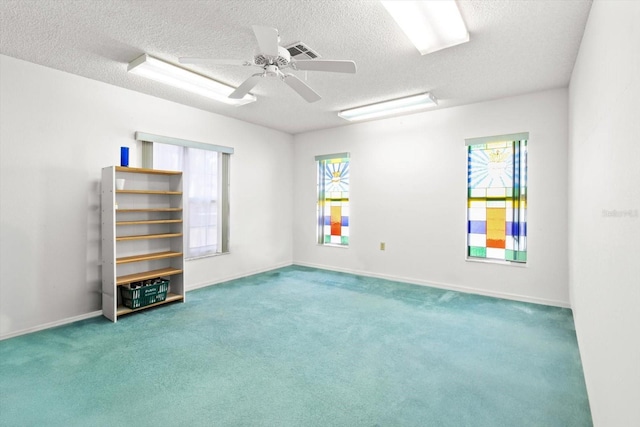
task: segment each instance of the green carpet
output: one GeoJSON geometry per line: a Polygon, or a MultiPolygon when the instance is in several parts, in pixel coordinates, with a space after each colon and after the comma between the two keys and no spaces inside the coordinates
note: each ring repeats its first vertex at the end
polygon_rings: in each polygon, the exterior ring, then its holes
{"type": "Polygon", "coordinates": [[[303,267],[293,266],[189,292],[186,304],[176,303],[123,317],[115,324],[96,318],[0,342],[0,425],[5,426],[519,426],[588,426],[592,424],[571,310],[528,304],[303,267]]]}

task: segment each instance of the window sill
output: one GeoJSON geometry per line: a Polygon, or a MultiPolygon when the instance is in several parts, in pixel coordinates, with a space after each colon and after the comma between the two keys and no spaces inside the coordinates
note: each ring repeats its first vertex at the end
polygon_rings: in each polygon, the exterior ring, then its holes
{"type": "Polygon", "coordinates": [[[508,266],[511,266],[520,268],[524,268],[528,267],[528,263],[514,262],[497,260],[489,259],[485,259],[473,258],[465,257],[465,261],[469,262],[489,264],[508,266]]]}
{"type": "Polygon", "coordinates": [[[219,256],[226,255],[230,254],[230,252],[219,252],[221,253],[216,253],[198,256],[191,257],[185,258],[185,261],[190,261],[202,259],[207,258],[215,257],[219,256]]]}
{"type": "Polygon", "coordinates": [[[334,244],[316,244],[317,246],[322,247],[330,247],[337,248],[348,249],[349,247],[349,246],[334,244]]]}

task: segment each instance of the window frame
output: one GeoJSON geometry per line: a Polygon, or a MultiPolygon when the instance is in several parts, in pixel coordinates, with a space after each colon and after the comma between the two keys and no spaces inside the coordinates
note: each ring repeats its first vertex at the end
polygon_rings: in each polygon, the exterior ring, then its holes
{"type": "Polygon", "coordinates": [[[317,227],[316,232],[316,243],[321,246],[345,248],[349,248],[350,242],[350,174],[351,162],[350,153],[346,152],[315,156],[316,171],[317,203],[316,223],[317,227]],[[327,161],[330,164],[342,163],[346,164],[345,170],[348,172],[347,191],[347,198],[342,194],[338,197],[326,197],[326,181],[325,176],[327,161]],[[331,233],[327,235],[326,231],[327,227],[331,228],[336,226],[335,220],[332,224],[332,215],[330,210],[327,216],[327,207],[340,207],[340,243],[336,242],[326,241],[326,236],[336,236],[331,233]],[[346,211],[348,215],[342,215],[346,211]],[[342,160],[337,163],[336,160],[342,160]]]}
{"type": "MultiPolygon", "coordinates": [[[[467,175],[466,194],[466,206],[465,261],[478,262],[524,267],[528,265],[529,250],[528,245],[528,206],[527,202],[528,194],[528,148],[530,140],[528,132],[465,139],[467,175]],[[508,218],[505,218],[505,237],[511,238],[519,247],[515,251],[515,259],[510,259],[502,258],[482,256],[474,256],[470,254],[470,246],[471,233],[470,205],[473,198],[477,199],[483,197],[472,197],[470,182],[471,167],[470,160],[470,146],[506,142],[516,143],[512,158],[514,163],[513,168],[517,168],[517,172],[512,177],[514,183],[511,197],[507,193],[503,199],[508,202],[511,198],[513,217],[518,216],[517,226],[511,221],[511,232],[517,229],[519,234],[515,237],[508,234],[508,218]]],[[[484,196],[485,204],[492,199],[488,196],[484,196]]],[[[485,240],[487,234],[485,218],[485,240]]],[[[508,247],[505,243],[505,252],[508,247]]],[[[485,249],[488,246],[485,241],[485,249]]],[[[485,209],[490,208],[485,205],[485,209]]],[[[508,208],[508,203],[505,208],[508,208]]]]}
{"type": "MultiPolygon", "coordinates": [[[[142,167],[153,169],[153,144],[158,143],[217,152],[218,158],[217,184],[218,188],[217,219],[217,250],[213,252],[197,255],[188,255],[190,248],[185,245],[185,260],[190,260],[216,256],[230,253],[229,231],[230,215],[229,193],[230,185],[230,157],[234,152],[234,148],[169,137],[139,132],[135,132],[135,139],[141,142],[142,162],[142,167]]],[[[189,230],[189,202],[188,198],[183,204],[184,233],[187,234],[189,230]]],[[[188,171],[183,171],[183,188],[187,194],[188,184],[188,171]]]]}

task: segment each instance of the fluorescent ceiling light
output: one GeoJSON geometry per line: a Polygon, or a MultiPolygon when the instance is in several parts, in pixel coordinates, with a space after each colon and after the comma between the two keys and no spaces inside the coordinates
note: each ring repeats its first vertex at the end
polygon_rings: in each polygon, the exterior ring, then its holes
{"type": "Polygon", "coordinates": [[[395,20],[422,55],[430,53],[469,41],[469,34],[455,1],[451,0],[444,0],[430,1],[380,1],[395,20]]]}
{"type": "Polygon", "coordinates": [[[235,89],[235,88],[182,68],[157,59],[144,54],[130,63],[128,67],[129,72],[212,99],[232,105],[242,105],[256,101],[256,97],[247,93],[242,99],[233,99],[228,97],[235,89]]]}
{"type": "Polygon", "coordinates": [[[420,94],[364,106],[346,110],[339,112],[338,116],[350,121],[358,121],[411,112],[433,106],[437,106],[437,100],[433,95],[428,92],[420,94]]]}

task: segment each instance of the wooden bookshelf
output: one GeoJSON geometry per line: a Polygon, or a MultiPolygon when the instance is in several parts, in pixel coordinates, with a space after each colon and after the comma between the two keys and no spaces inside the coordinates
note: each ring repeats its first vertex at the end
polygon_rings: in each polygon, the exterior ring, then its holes
{"type": "Polygon", "coordinates": [[[116,281],[116,285],[118,286],[140,281],[152,279],[162,276],[169,276],[183,273],[182,270],[173,268],[164,268],[160,269],[136,273],[117,277],[116,281]]]}
{"type": "Polygon", "coordinates": [[[159,234],[152,234],[140,235],[122,236],[116,237],[116,241],[137,240],[159,239],[163,238],[167,238],[182,237],[182,233],[163,233],[159,234]]]}
{"type": "Polygon", "coordinates": [[[116,258],[116,264],[121,264],[135,262],[154,260],[176,257],[182,257],[184,253],[180,252],[164,251],[165,252],[149,253],[145,254],[122,257],[116,258]]]}
{"type": "Polygon", "coordinates": [[[116,213],[142,213],[163,212],[182,212],[182,208],[128,208],[126,209],[116,209],[116,213]]]}
{"type": "Polygon", "coordinates": [[[165,301],[160,302],[152,304],[142,307],[134,309],[129,308],[121,305],[118,306],[117,311],[117,316],[120,316],[146,309],[177,301],[183,301],[184,297],[178,294],[168,293],[165,301]]]}
{"type": "Polygon", "coordinates": [[[176,191],[153,190],[144,190],[126,189],[121,190],[116,190],[116,194],[132,194],[143,195],[141,194],[150,195],[182,195],[182,192],[176,191]]]}
{"type": "Polygon", "coordinates": [[[174,171],[154,169],[144,168],[125,167],[119,166],[114,166],[116,172],[131,173],[135,173],[151,175],[182,175],[182,171],[174,171]]]}
{"type": "Polygon", "coordinates": [[[170,219],[166,220],[148,220],[126,221],[116,221],[116,226],[131,225],[142,225],[159,224],[182,223],[182,219],[170,219]]]}
{"type": "Polygon", "coordinates": [[[115,322],[120,315],[127,314],[168,303],[185,300],[183,239],[182,176],[181,171],[172,171],[113,166],[102,169],[102,301],[103,315],[115,322]],[[123,306],[119,288],[123,285],[160,278],[170,281],[165,301],[147,305],[136,309],[131,309],[123,306]],[[116,190],[116,179],[126,179],[125,190],[116,190]]]}

